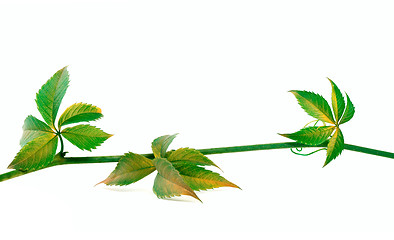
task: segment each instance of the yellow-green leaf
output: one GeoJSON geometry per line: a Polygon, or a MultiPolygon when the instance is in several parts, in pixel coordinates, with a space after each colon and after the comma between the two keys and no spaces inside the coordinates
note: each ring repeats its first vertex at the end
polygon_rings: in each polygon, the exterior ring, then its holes
{"type": "Polygon", "coordinates": [[[353,115],[354,117],[355,110],[354,106],[350,99],[348,95],[346,93],[347,101],[346,109],[341,120],[339,124],[343,124],[347,122],[352,119],[353,115]]]}
{"type": "Polygon", "coordinates": [[[327,156],[326,161],[323,167],[325,166],[333,160],[338,156],[340,155],[344,148],[344,138],[342,133],[340,129],[337,127],[335,132],[332,137],[331,137],[327,146],[327,156]]]}
{"type": "Polygon", "coordinates": [[[191,196],[200,201],[201,201],[195,193],[184,181],[182,177],[179,173],[174,167],[167,159],[163,158],[154,158],[153,163],[156,168],[158,172],[154,182],[153,190],[158,198],[169,198],[175,196],[187,195],[191,196]]]}
{"type": "Polygon", "coordinates": [[[304,128],[294,133],[288,134],[278,134],[280,135],[289,138],[298,142],[301,143],[309,145],[318,145],[326,141],[330,136],[336,127],[332,126],[313,126],[315,127],[310,127],[304,128]]]}
{"type": "Polygon", "coordinates": [[[26,144],[18,153],[14,159],[8,167],[10,169],[14,169],[23,171],[27,171],[36,170],[45,167],[53,161],[56,151],[57,147],[58,139],[57,135],[53,133],[46,133],[46,134],[34,139],[26,144]]]}
{"type": "Polygon", "coordinates": [[[301,91],[291,90],[293,91],[289,91],[294,94],[294,95],[297,99],[300,106],[304,109],[306,113],[315,118],[324,122],[335,124],[335,122],[332,114],[331,109],[327,101],[320,95],[312,92],[305,91],[301,91]]]}
{"type": "Polygon", "coordinates": [[[47,124],[43,122],[31,115],[30,115],[25,119],[23,127],[23,134],[21,139],[20,142],[21,147],[25,146],[26,144],[36,138],[47,134],[48,133],[53,133],[53,131],[47,124]]]}
{"type": "Polygon", "coordinates": [[[152,143],[152,150],[156,158],[166,157],[166,152],[169,146],[176,136],[178,134],[173,134],[175,135],[165,135],[155,139],[152,143]]]}
{"type": "Polygon", "coordinates": [[[181,162],[192,163],[198,165],[209,165],[214,166],[219,168],[217,165],[200,152],[197,150],[190,148],[180,148],[173,152],[172,151],[168,157],[167,156],[168,161],[173,162],[181,162]]]}
{"type": "Polygon", "coordinates": [[[78,126],[70,127],[65,129],[61,132],[63,136],[73,144],[82,150],[86,150],[91,151],[92,149],[96,149],[97,146],[99,146],[112,135],[106,133],[100,129],[90,125],[76,125],[78,126]]]}
{"type": "Polygon", "coordinates": [[[107,185],[119,185],[121,186],[130,184],[138,181],[153,172],[155,168],[151,160],[141,155],[132,153],[130,152],[121,157],[114,171],[103,181],[98,184],[103,183],[107,185]]]}
{"type": "Polygon", "coordinates": [[[74,123],[85,122],[93,121],[98,119],[102,117],[103,116],[100,108],[97,107],[90,104],[81,103],[77,103],[72,105],[64,111],[64,113],[60,116],[58,124],[59,129],[63,126],[74,123]]]}
{"type": "Polygon", "coordinates": [[[238,186],[231,182],[227,180],[219,174],[195,165],[191,164],[174,163],[174,167],[178,170],[184,181],[190,188],[196,191],[216,188],[223,187],[230,187],[239,188],[238,186]]]}
{"type": "Polygon", "coordinates": [[[69,81],[69,75],[66,67],[57,72],[44,84],[36,95],[36,99],[37,107],[42,116],[45,121],[51,128],[55,129],[54,125],[56,117],[59,107],[68,87],[69,81]]]}
{"type": "Polygon", "coordinates": [[[341,118],[345,108],[345,101],[343,96],[341,92],[337,86],[332,80],[328,78],[332,86],[332,105],[334,114],[336,121],[337,124],[341,118]]]}

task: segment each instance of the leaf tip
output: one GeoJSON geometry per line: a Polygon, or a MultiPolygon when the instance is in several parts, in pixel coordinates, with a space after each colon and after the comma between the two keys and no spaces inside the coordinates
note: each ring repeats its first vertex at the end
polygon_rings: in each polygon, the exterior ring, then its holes
{"type": "Polygon", "coordinates": [[[327,76],[327,78],[330,82],[332,87],[334,88],[337,87],[335,83],[329,78],[327,76]]]}
{"type": "Polygon", "coordinates": [[[237,189],[244,190],[242,188],[235,184],[231,182],[229,183],[232,183],[228,186],[235,188],[239,188],[237,189]]]}
{"type": "Polygon", "coordinates": [[[191,189],[186,193],[180,195],[188,195],[196,199],[202,203],[204,203],[202,201],[192,189],[191,189]]]}
{"type": "Polygon", "coordinates": [[[94,185],[95,188],[96,186],[101,184],[103,183],[104,184],[107,184],[105,183],[107,179],[104,180],[94,185]]]}
{"type": "Polygon", "coordinates": [[[193,197],[199,201],[201,202],[199,203],[203,203],[201,199],[196,195],[194,196],[193,197]]]}
{"type": "Polygon", "coordinates": [[[329,159],[326,159],[326,160],[322,168],[326,167],[333,159],[329,161],[329,159]]]}
{"type": "Polygon", "coordinates": [[[300,97],[300,92],[301,92],[303,91],[295,90],[289,90],[291,91],[287,91],[291,93],[298,99],[299,95],[300,97]]]}
{"type": "Polygon", "coordinates": [[[279,135],[284,137],[288,137],[290,135],[288,134],[276,133],[279,135]]]}
{"type": "Polygon", "coordinates": [[[220,171],[224,173],[224,171],[217,165],[213,162],[212,162],[214,167],[218,168],[220,171]]]}

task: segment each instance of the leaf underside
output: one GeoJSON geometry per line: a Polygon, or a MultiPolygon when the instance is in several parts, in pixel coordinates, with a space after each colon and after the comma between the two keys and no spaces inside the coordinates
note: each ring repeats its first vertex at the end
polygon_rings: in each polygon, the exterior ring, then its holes
{"type": "Polygon", "coordinates": [[[341,118],[345,108],[345,101],[343,96],[341,92],[337,86],[332,80],[328,78],[332,86],[332,105],[334,114],[336,121],[337,124],[341,118]]]}
{"type": "Polygon", "coordinates": [[[53,131],[47,124],[43,122],[31,115],[30,115],[25,119],[23,127],[23,134],[21,138],[20,143],[21,147],[25,146],[26,144],[36,138],[44,135],[48,133],[53,133],[53,131]]]}
{"type": "Polygon", "coordinates": [[[175,163],[178,162],[192,163],[198,165],[203,165],[214,166],[218,168],[219,168],[217,165],[199,151],[191,148],[179,148],[173,152],[172,151],[168,157],[167,156],[168,161],[175,163]]]}
{"type": "Polygon", "coordinates": [[[70,124],[82,122],[87,122],[96,120],[102,117],[101,109],[97,107],[90,104],[81,103],[77,103],[72,105],[64,111],[64,113],[60,116],[58,124],[59,129],[63,126],[70,124]]]}
{"type": "Polygon", "coordinates": [[[301,91],[291,90],[293,91],[289,91],[294,94],[294,95],[297,99],[300,106],[304,109],[306,113],[315,118],[324,122],[335,124],[334,121],[330,106],[329,105],[327,101],[320,95],[312,92],[305,91],[301,91]]]}
{"type": "Polygon", "coordinates": [[[69,75],[66,67],[65,67],[54,74],[41,88],[36,95],[36,99],[37,107],[43,118],[48,125],[54,129],[55,129],[54,125],[56,117],[59,107],[68,87],[69,81],[69,75]]]}
{"type": "Polygon", "coordinates": [[[172,142],[176,136],[178,134],[173,134],[175,135],[165,135],[155,139],[152,143],[152,150],[156,158],[162,158],[166,157],[166,153],[169,146],[172,142]]]}
{"type": "Polygon", "coordinates": [[[355,111],[355,109],[353,104],[350,99],[348,95],[346,94],[347,99],[347,103],[345,111],[343,115],[342,119],[341,119],[339,124],[343,124],[349,121],[353,118],[355,111]]]}
{"type": "Polygon", "coordinates": [[[153,190],[158,198],[167,198],[175,196],[188,195],[200,201],[201,201],[195,193],[184,181],[182,177],[179,173],[174,167],[167,159],[163,158],[154,158],[153,163],[156,168],[158,172],[154,182],[153,190]]]}
{"type": "Polygon", "coordinates": [[[332,137],[331,137],[327,146],[327,156],[326,161],[323,167],[325,166],[333,160],[338,156],[340,155],[344,148],[344,140],[343,135],[340,129],[337,127],[335,132],[332,137]]]}
{"type": "Polygon", "coordinates": [[[91,151],[92,149],[96,149],[97,146],[99,146],[112,135],[106,133],[100,129],[90,125],[86,124],[87,125],[79,125],[62,130],[62,136],[63,136],[73,144],[82,150],[86,150],[91,151]]]}
{"type": "Polygon", "coordinates": [[[14,169],[23,171],[27,171],[36,170],[47,166],[51,162],[53,161],[56,152],[58,140],[58,136],[53,133],[47,133],[44,135],[36,138],[25,145],[18,153],[14,159],[8,167],[10,169],[14,169]]]}
{"type": "Polygon", "coordinates": [[[174,163],[174,167],[178,170],[184,181],[191,189],[196,191],[216,188],[223,187],[230,187],[239,188],[238,186],[231,182],[227,180],[219,174],[195,165],[190,164],[186,164],[174,163]]]}
{"type": "Polygon", "coordinates": [[[282,136],[289,138],[298,142],[301,143],[309,145],[318,145],[326,141],[330,136],[336,127],[332,126],[316,126],[314,127],[310,127],[304,128],[294,133],[288,134],[279,134],[282,136]]]}
{"type": "Polygon", "coordinates": [[[151,160],[141,155],[132,153],[130,152],[121,157],[115,169],[108,177],[108,178],[101,182],[107,185],[117,185],[121,186],[130,184],[138,181],[143,178],[147,176],[155,170],[155,168],[151,160]]]}

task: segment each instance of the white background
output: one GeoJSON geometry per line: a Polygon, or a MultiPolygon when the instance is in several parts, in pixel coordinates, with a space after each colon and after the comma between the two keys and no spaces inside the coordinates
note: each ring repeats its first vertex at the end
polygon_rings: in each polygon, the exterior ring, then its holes
{"type": "MultiPolygon", "coordinates": [[[[311,119],[298,105],[289,90],[308,90],[317,92],[330,99],[330,85],[326,77],[333,79],[341,89],[348,93],[356,107],[354,119],[343,126],[344,142],[394,152],[392,141],[393,98],[392,89],[394,59],[393,6],[389,1],[150,1],[0,1],[0,97],[1,109],[0,168],[4,173],[18,150],[24,118],[31,113],[40,118],[34,101],[36,92],[47,79],[60,68],[69,65],[71,83],[59,112],[75,102],[87,102],[101,107],[105,117],[94,124],[115,136],[92,153],[83,152],[67,143],[68,156],[117,155],[126,152],[149,153],[152,139],[165,134],[180,133],[170,148],[186,147],[203,148],[288,141],[276,133],[295,132],[311,119]]],[[[210,156],[224,171],[223,176],[239,185],[243,190],[225,188],[197,193],[204,203],[185,197],[169,200],[158,200],[152,191],[154,174],[133,185],[121,188],[94,186],[114,169],[116,163],[60,166],[0,183],[0,239],[144,239],[150,237],[178,239],[240,238],[269,239],[392,239],[394,222],[394,160],[346,151],[323,170],[324,151],[308,157],[296,156],[286,149],[254,152],[210,156]]]]}

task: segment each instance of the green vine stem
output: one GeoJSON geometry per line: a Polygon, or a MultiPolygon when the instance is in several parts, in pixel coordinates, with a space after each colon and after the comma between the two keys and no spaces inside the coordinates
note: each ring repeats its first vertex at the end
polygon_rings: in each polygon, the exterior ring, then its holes
{"type": "MultiPolygon", "coordinates": [[[[224,147],[204,149],[198,149],[202,154],[207,155],[242,152],[264,150],[282,149],[301,148],[323,147],[327,147],[327,142],[316,146],[307,145],[295,142],[284,142],[280,143],[272,143],[266,144],[248,145],[242,146],[224,147]]],[[[117,155],[115,156],[107,156],[85,157],[57,157],[53,162],[43,169],[58,165],[75,164],[97,163],[101,163],[118,162],[121,156],[117,155]]],[[[373,149],[349,144],[345,144],[344,149],[352,151],[384,157],[394,159],[394,153],[373,149]]],[[[27,171],[27,172],[15,170],[0,175],[0,182],[4,181],[20,176],[30,173],[35,171],[27,171]]],[[[141,154],[150,159],[154,159],[154,156],[151,152],[150,154],[141,154]]]]}
{"type": "Polygon", "coordinates": [[[59,138],[61,146],[60,153],[64,158],[65,155],[64,148],[64,144],[63,139],[59,131],[58,134],[57,134],[59,138]]]}

